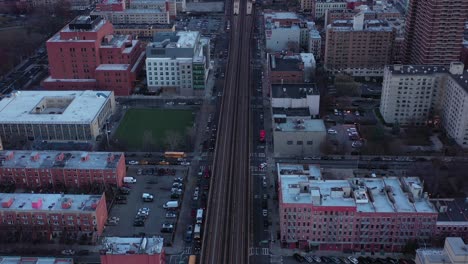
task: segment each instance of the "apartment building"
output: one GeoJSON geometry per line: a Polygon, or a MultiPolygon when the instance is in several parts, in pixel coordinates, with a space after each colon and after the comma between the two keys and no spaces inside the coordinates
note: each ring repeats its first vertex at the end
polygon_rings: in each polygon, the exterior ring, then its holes
{"type": "Polygon", "coordinates": [[[315,2],[314,15],[314,19],[317,19],[324,18],[325,14],[330,10],[346,10],[348,5],[347,1],[343,0],[316,0],[315,2]]]}
{"type": "Polygon", "coordinates": [[[117,96],[130,95],[135,87],[136,78],[143,65],[145,55],[144,46],[140,41],[134,40],[128,35],[116,35],[110,22],[97,16],[78,16],[46,42],[49,65],[50,76],[43,81],[42,85],[49,90],[97,90],[97,89],[114,91],[117,96]]]}
{"type": "Polygon", "coordinates": [[[392,61],[393,53],[393,45],[396,33],[396,31],[386,20],[364,20],[364,12],[355,15],[353,20],[338,20],[327,26],[324,60],[324,66],[327,71],[335,74],[340,73],[346,73],[355,76],[382,76],[384,66],[392,61]]]}
{"type": "Polygon", "coordinates": [[[67,152],[51,151],[14,151],[0,151],[0,181],[3,183],[13,183],[17,188],[42,189],[52,189],[55,187],[86,188],[96,184],[101,185],[122,186],[123,179],[126,175],[125,159],[123,153],[119,152],[87,152],[71,151],[67,152]]]}
{"type": "Polygon", "coordinates": [[[108,214],[106,204],[105,195],[85,195],[51,194],[11,193],[0,193],[0,232],[2,236],[7,237],[15,236],[18,233],[33,240],[49,241],[56,238],[62,238],[74,240],[79,240],[85,237],[91,241],[96,243],[97,238],[103,233],[108,214]]]}
{"type": "Polygon", "coordinates": [[[300,10],[303,12],[309,13],[310,12],[311,14],[315,14],[314,10],[315,8],[315,1],[317,0],[300,0],[300,10]]]}
{"type": "Polygon", "coordinates": [[[126,35],[130,35],[134,38],[143,41],[151,41],[156,33],[163,32],[175,32],[175,24],[114,24],[114,32],[117,34],[126,35]]]}
{"type": "Polygon", "coordinates": [[[160,89],[166,92],[175,93],[182,95],[203,95],[210,67],[210,39],[202,37],[200,33],[196,31],[178,31],[180,32],[163,33],[159,33],[154,36],[153,42],[148,44],[147,49],[146,67],[147,75],[147,82],[149,89],[154,90],[160,89]]]}
{"type": "Polygon", "coordinates": [[[437,212],[423,191],[423,185],[417,177],[400,178],[393,177],[377,178],[352,178],[345,180],[318,180],[311,177],[303,170],[290,170],[288,164],[278,164],[280,231],[282,246],[293,248],[309,248],[315,250],[328,250],[348,252],[368,252],[372,253],[389,252],[398,252],[402,250],[407,242],[411,240],[418,240],[420,244],[429,242],[435,228],[437,217],[437,212]]]}
{"type": "MultiPolygon", "coordinates": [[[[400,23],[402,23],[404,29],[404,17],[397,8],[391,7],[385,7],[380,5],[376,5],[372,6],[372,10],[368,5],[362,5],[353,9],[333,10],[328,10],[325,16],[325,25],[333,24],[336,20],[348,20],[353,19],[354,16],[362,11],[364,14],[364,20],[396,20],[400,23]]],[[[404,30],[401,31],[404,32],[404,30]]]]}
{"type": "Polygon", "coordinates": [[[309,38],[308,49],[308,53],[312,53],[316,60],[321,60],[322,58],[322,38],[318,30],[313,29],[310,31],[309,38]]]}
{"type": "Polygon", "coordinates": [[[405,42],[403,46],[404,64],[423,65],[443,65],[448,66],[451,62],[459,60],[462,46],[463,35],[465,22],[468,20],[468,1],[464,0],[409,0],[406,19],[405,42]]]}
{"type": "Polygon", "coordinates": [[[169,0],[156,1],[140,0],[125,1],[121,0],[102,0],[90,14],[101,16],[113,24],[170,24],[170,19],[174,19],[177,14],[176,2],[169,0]]]}
{"type": "Polygon", "coordinates": [[[462,238],[458,237],[447,237],[445,240],[444,249],[425,248],[427,247],[421,248],[416,250],[415,264],[456,264],[468,263],[468,245],[464,242],[462,238]]]}
{"type": "Polygon", "coordinates": [[[99,135],[103,133],[106,122],[115,111],[115,101],[113,92],[109,91],[16,91],[11,96],[3,98],[0,102],[0,137],[5,140],[16,139],[36,140],[59,141],[94,141],[99,135]]]}
{"type": "Polygon", "coordinates": [[[102,242],[102,248],[100,251],[100,259],[102,264],[163,264],[167,263],[165,252],[163,246],[164,241],[162,237],[105,237],[102,242]]]}
{"type": "Polygon", "coordinates": [[[465,148],[468,147],[468,122],[465,117],[468,113],[468,106],[464,103],[468,101],[468,72],[464,72],[464,67],[463,63],[457,62],[452,62],[449,67],[442,66],[418,65],[395,65],[385,67],[380,110],[380,111],[386,123],[393,123],[397,122],[403,125],[423,125],[436,122],[440,124],[444,129],[449,137],[453,138],[459,145],[465,148]]]}
{"type": "Polygon", "coordinates": [[[287,83],[310,83],[315,75],[316,63],[313,54],[309,53],[302,53],[298,54],[290,53],[276,53],[274,54],[269,54],[270,58],[269,63],[268,78],[270,79],[270,83],[274,84],[287,83]]]}
{"type": "MultiPolygon", "coordinates": [[[[320,95],[319,91],[315,84],[311,83],[308,84],[302,83],[300,84],[273,84],[271,88],[271,104],[273,108],[290,109],[308,109],[308,116],[319,116],[320,95]]],[[[275,121],[279,123],[281,121],[277,120],[275,121]]]]}
{"type": "Polygon", "coordinates": [[[443,241],[447,237],[459,237],[468,242],[468,200],[463,198],[440,198],[438,199],[431,199],[438,212],[438,216],[436,226],[436,232],[434,238],[436,242],[443,241]]]}

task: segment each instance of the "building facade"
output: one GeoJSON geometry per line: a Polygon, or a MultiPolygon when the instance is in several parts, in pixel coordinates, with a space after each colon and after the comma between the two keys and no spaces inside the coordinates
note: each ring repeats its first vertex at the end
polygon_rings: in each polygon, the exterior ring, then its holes
{"type": "Polygon", "coordinates": [[[171,92],[183,95],[200,95],[204,94],[206,83],[208,77],[210,66],[210,42],[208,38],[201,37],[201,33],[194,31],[178,31],[180,32],[163,33],[159,33],[154,36],[153,42],[148,44],[147,49],[146,67],[147,75],[147,82],[149,90],[156,90],[160,89],[164,91],[171,92]]]}
{"type": "Polygon", "coordinates": [[[316,0],[315,3],[314,13],[314,18],[317,19],[324,18],[325,14],[330,10],[346,10],[348,5],[348,3],[344,0],[316,0]]]}
{"type": "Polygon", "coordinates": [[[105,91],[19,91],[0,101],[0,136],[6,141],[12,139],[43,140],[50,141],[94,141],[100,134],[104,133],[104,129],[107,121],[115,110],[115,101],[113,92],[105,91]]]}
{"type": "Polygon", "coordinates": [[[334,74],[341,73],[347,73],[356,76],[382,76],[384,66],[392,61],[393,44],[395,39],[396,31],[385,20],[364,20],[364,13],[360,13],[355,15],[353,20],[339,20],[327,26],[324,60],[324,66],[326,70],[334,74]]]}
{"type": "Polygon", "coordinates": [[[317,119],[310,119],[310,117],[290,117],[275,115],[273,117],[274,126],[273,137],[273,141],[276,157],[300,157],[311,156],[320,154],[320,147],[326,139],[326,129],[323,120],[317,119]]]}
{"type": "Polygon", "coordinates": [[[458,237],[447,237],[445,240],[444,249],[425,248],[421,248],[416,251],[415,264],[457,264],[468,263],[468,250],[467,252],[468,245],[464,242],[462,238],[458,237]]]}
{"type": "Polygon", "coordinates": [[[43,81],[43,86],[49,90],[94,90],[98,89],[114,91],[117,96],[130,95],[135,87],[136,76],[143,65],[145,55],[144,46],[140,41],[134,40],[128,35],[115,35],[112,25],[108,21],[96,16],[79,16],[46,42],[49,64],[50,76],[43,81]]]}
{"type": "Polygon", "coordinates": [[[406,18],[405,42],[403,46],[404,64],[425,65],[449,65],[451,62],[460,60],[461,45],[465,23],[468,19],[468,1],[464,0],[409,0],[406,18]]]}
{"type": "Polygon", "coordinates": [[[150,42],[155,34],[162,32],[175,32],[175,24],[114,24],[114,33],[122,35],[130,35],[134,38],[138,38],[141,41],[150,42]]]}
{"type": "Polygon", "coordinates": [[[399,179],[395,177],[381,178],[353,178],[346,180],[317,180],[309,177],[300,172],[283,170],[283,164],[278,164],[280,229],[282,246],[349,252],[398,252],[402,250],[408,241],[414,240],[428,243],[434,231],[437,216],[437,212],[427,198],[427,194],[423,192],[422,185],[418,178],[412,177],[399,179]]]}
{"type": "Polygon", "coordinates": [[[102,264],[167,264],[165,252],[163,246],[163,237],[105,237],[102,242],[102,246],[100,258],[102,264]]]}
{"type": "Polygon", "coordinates": [[[15,233],[19,233],[23,236],[29,237],[33,241],[37,240],[44,241],[49,241],[53,239],[60,238],[75,240],[79,240],[85,237],[91,241],[96,242],[97,237],[103,233],[108,214],[106,204],[105,195],[78,195],[14,193],[0,193],[0,200],[1,205],[0,212],[0,233],[4,236],[8,237],[15,233]]]}
{"type": "Polygon", "coordinates": [[[73,151],[69,152],[47,151],[0,151],[0,181],[3,183],[13,183],[18,188],[47,189],[54,189],[54,187],[87,188],[93,185],[101,185],[122,186],[123,179],[126,175],[125,159],[123,153],[117,152],[83,152],[73,151]]]}
{"type": "Polygon", "coordinates": [[[468,147],[468,122],[465,117],[468,113],[468,107],[465,103],[468,99],[468,73],[464,72],[464,65],[459,62],[452,62],[449,68],[444,66],[402,65],[387,66],[385,69],[381,100],[380,111],[386,123],[398,123],[404,125],[424,125],[432,123],[439,123],[444,129],[449,137],[453,138],[459,145],[465,148],[468,147]]]}
{"type": "Polygon", "coordinates": [[[319,116],[320,96],[318,89],[315,84],[308,84],[273,84],[271,87],[271,107],[276,108],[288,109],[304,108],[308,109],[308,116],[319,116]]]}

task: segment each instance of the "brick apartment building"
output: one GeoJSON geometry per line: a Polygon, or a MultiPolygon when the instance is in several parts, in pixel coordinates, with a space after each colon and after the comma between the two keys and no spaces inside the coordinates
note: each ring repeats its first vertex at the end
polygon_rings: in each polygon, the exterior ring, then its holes
{"type": "Polygon", "coordinates": [[[40,189],[61,186],[80,188],[88,187],[94,184],[121,186],[126,173],[125,156],[120,152],[87,152],[71,151],[67,152],[51,151],[0,151],[0,181],[6,183],[13,183],[18,187],[36,188],[40,189]]]}
{"type": "Polygon", "coordinates": [[[281,241],[285,247],[294,247],[351,252],[398,252],[402,250],[407,242],[411,240],[428,243],[435,231],[438,214],[433,204],[430,203],[419,179],[414,177],[402,178],[391,177],[381,178],[351,178],[347,180],[321,180],[319,176],[311,177],[312,170],[303,165],[277,164],[279,183],[279,205],[281,241]]]}
{"type": "Polygon", "coordinates": [[[459,60],[462,47],[463,34],[465,22],[468,20],[468,1],[464,0],[409,0],[406,19],[405,42],[403,46],[404,64],[429,65],[449,65],[451,62],[459,60]]]}
{"type": "Polygon", "coordinates": [[[95,243],[97,237],[102,234],[107,217],[107,211],[105,195],[80,195],[46,194],[14,193],[0,193],[0,233],[2,237],[9,237],[20,234],[24,237],[28,237],[33,241],[37,239],[48,241],[54,238],[63,238],[75,240],[83,239],[83,235],[95,243]]]}
{"type": "Polygon", "coordinates": [[[105,237],[102,242],[102,248],[100,251],[100,259],[102,264],[166,264],[166,257],[163,245],[163,238],[159,237],[105,237]]]}
{"type": "Polygon", "coordinates": [[[145,49],[144,44],[137,40],[132,40],[131,36],[114,34],[113,26],[108,21],[96,16],[79,16],[48,40],[46,44],[49,61],[50,76],[43,81],[43,86],[49,90],[113,90],[116,96],[123,96],[130,95],[134,89],[137,76],[143,66],[145,55],[145,49]]]}

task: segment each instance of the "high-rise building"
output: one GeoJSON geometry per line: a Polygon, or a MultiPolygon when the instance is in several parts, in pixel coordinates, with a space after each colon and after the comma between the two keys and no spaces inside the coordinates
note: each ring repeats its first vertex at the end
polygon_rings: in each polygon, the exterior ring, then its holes
{"type": "Polygon", "coordinates": [[[98,16],[79,16],[58,32],[46,42],[49,64],[50,76],[42,83],[47,90],[94,90],[98,89],[114,91],[117,96],[130,95],[134,88],[137,75],[143,64],[145,55],[144,46],[139,40],[132,40],[131,35],[115,35],[112,24],[98,16]]]}
{"type": "Polygon", "coordinates": [[[201,36],[200,32],[194,31],[181,31],[177,32],[165,32],[157,33],[154,37],[153,42],[148,44],[147,49],[146,69],[147,73],[147,81],[149,89],[163,89],[168,92],[174,92],[183,95],[200,95],[204,92],[210,66],[210,39],[201,36]]]}
{"type": "Polygon", "coordinates": [[[451,62],[460,60],[460,54],[462,46],[463,34],[465,21],[468,20],[468,1],[464,0],[410,0],[408,6],[406,18],[406,23],[405,42],[403,46],[404,64],[429,65],[449,65],[451,62]]]}

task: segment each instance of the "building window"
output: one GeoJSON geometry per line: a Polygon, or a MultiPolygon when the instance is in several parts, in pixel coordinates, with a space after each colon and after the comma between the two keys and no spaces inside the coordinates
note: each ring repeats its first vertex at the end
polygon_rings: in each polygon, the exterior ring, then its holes
{"type": "Polygon", "coordinates": [[[303,141],[297,141],[297,145],[303,145],[303,141]]]}
{"type": "Polygon", "coordinates": [[[307,145],[313,145],[313,141],[307,141],[307,145]]]}
{"type": "Polygon", "coordinates": [[[287,145],[292,145],[293,143],[293,141],[287,141],[287,145]]]}

